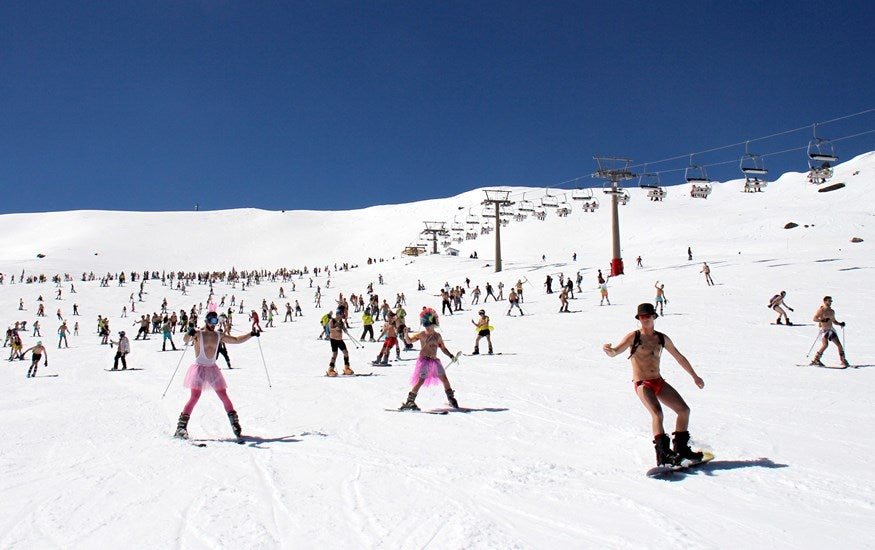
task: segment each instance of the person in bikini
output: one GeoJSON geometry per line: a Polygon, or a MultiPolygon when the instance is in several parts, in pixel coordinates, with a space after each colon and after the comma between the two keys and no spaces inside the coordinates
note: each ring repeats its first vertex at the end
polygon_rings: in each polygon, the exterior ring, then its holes
{"type": "Polygon", "coordinates": [[[219,323],[219,316],[212,308],[205,317],[204,327],[199,330],[192,328],[187,331],[183,339],[186,345],[193,340],[196,359],[189,369],[184,380],[184,386],[191,389],[190,399],[184,407],[178,421],[175,437],[188,439],[187,425],[191,414],[201,395],[204,388],[212,388],[222,402],[236,437],[240,438],[242,433],[237,412],[227,394],[227,383],[216,362],[220,342],[237,344],[245,342],[254,336],[259,336],[260,332],[254,329],[250,333],[239,336],[233,336],[229,334],[220,334],[216,327],[219,323]]]}
{"type": "Polygon", "coordinates": [[[690,409],[678,392],[660,376],[660,356],[663,348],[667,350],[678,363],[692,378],[697,387],[704,388],[704,382],[696,373],[689,361],[677,349],[670,338],[654,329],[654,323],[657,316],[654,306],[650,303],[639,304],[635,318],[639,320],[641,328],[626,335],[615,348],[609,343],[603,345],[603,351],[612,358],[629,348],[633,374],[633,382],[636,393],[651,416],[653,434],[657,460],[657,465],[678,465],[682,460],[697,461],[702,459],[702,453],[692,451],[688,445],[690,437],[688,430],[690,409]],[[663,425],[663,413],[660,402],[671,409],[677,414],[673,443],[673,448],[669,448],[669,438],[666,434],[663,425]]]}

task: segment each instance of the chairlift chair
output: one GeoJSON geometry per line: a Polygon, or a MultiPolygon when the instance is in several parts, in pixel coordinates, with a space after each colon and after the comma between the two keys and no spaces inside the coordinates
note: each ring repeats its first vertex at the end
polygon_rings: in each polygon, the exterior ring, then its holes
{"type": "Polygon", "coordinates": [[[469,213],[466,218],[466,223],[472,225],[479,225],[480,221],[478,217],[472,213],[471,214],[469,209],[469,213]]]}
{"type": "Polygon", "coordinates": [[[576,189],[572,191],[572,200],[580,200],[580,201],[593,199],[592,189],[588,188],[586,189],[576,189]]]}
{"type": "Polygon", "coordinates": [[[548,194],[541,198],[541,206],[547,208],[558,208],[558,201],[556,197],[548,194]]]}
{"type": "Polygon", "coordinates": [[[585,200],[582,204],[584,212],[595,212],[599,207],[599,201],[594,196],[588,200],[585,200]]]}

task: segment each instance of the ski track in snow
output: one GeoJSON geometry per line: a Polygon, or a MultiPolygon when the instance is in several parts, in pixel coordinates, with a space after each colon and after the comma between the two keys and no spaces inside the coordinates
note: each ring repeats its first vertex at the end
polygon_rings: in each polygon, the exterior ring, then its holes
{"type": "MultiPolygon", "coordinates": [[[[362,254],[391,258],[421,226],[422,212],[446,220],[483,200],[480,190],[452,198],[342,213],[346,224],[361,229],[337,243],[328,243],[325,229],[337,213],[241,211],[186,213],[70,212],[0,216],[0,228],[10,244],[0,250],[0,273],[71,273],[77,292],[55,301],[55,284],[0,284],[0,322],[34,321],[38,295],[45,299],[47,317],[40,319],[50,362],[35,379],[25,379],[29,360],[0,363],[0,424],[7,441],[0,453],[0,548],[607,548],[694,547],[875,548],[870,518],[875,510],[871,393],[873,369],[831,370],[799,367],[818,332],[810,319],[825,294],[832,294],[851,363],[875,364],[875,346],[866,330],[871,298],[874,152],[837,166],[835,179],[849,183],[843,190],[821,195],[798,174],[786,174],[759,194],[740,193],[741,181],[718,184],[705,202],[672,187],[665,203],[651,204],[637,188],[620,212],[626,275],[608,280],[612,306],[599,306],[595,269],[608,270],[608,200],[596,213],[511,224],[502,230],[504,273],[493,273],[491,236],[460,243],[461,257],[400,258],[367,266],[362,254]],[[194,353],[160,353],[161,337],[132,342],[131,372],[108,373],[115,350],[97,343],[93,322],[98,314],[109,316],[114,337],[143,313],[156,311],[165,296],[176,311],[207,300],[207,285],[190,285],[188,296],[150,279],[136,313],[118,317],[139,282],[106,286],[78,281],[83,271],[276,267],[333,264],[335,260],[359,263],[355,269],[313,279],[323,289],[322,308],[315,309],[308,276],[289,283],[264,281],[245,290],[217,282],[216,295],[244,299],[247,311],[265,299],[278,303],[281,318],[256,341],[228,347],[235,369],[223,370],[247,440],[236,445],[220,401],[205,391],[188,428],[204,449],[170,437],[188,393],[181,384],[194,353]],[[381,342],[349,347],[353,371],[381,376],[327,379],[329,343],[316,340],[319,317],[333,307],[336,293],[362,293],[369,282],[392,304],[396,292],[406,292],[409,325],[423,305],[441,310],[435,289],[469,278],[480,287],[527,278],[522,316],[506,317],[506,303],[471,305],[466,294],[463,313],[441,318],[441,331],[451,351],[471,352],[476,334],[470,323],[481,306],[490,313],[496,356],[464,357],[446,370],[465,414],[390,414],[407,396],[414,360],[372,369],[381,342]],[[707,383],[700,391],[667,353],[662,356],[662,374],[690,404],[692,443],[715,453],[714,461],[660,481],[644,477],[654,462],[649,419],[632,388],[627,354],[608,359],[600,348],[635,330],[635,306],[653,299],[655,280],[666,284],[666,315],[656,320],[707,383]],[[571,304],[577,315],[558,315],[558,294],[544,294],[543,278],[579,272],[585,279],[571,304]],[[189,246],[141,247],[144,223],[153,228],[185,226],[189,246]],[[792,320],[810,326],[777,327],[767,299],[785,288],[792,320]],[[68,349],[56,349],[57,307],[81,327],[68,349]],[[285,301],[299,300],[306,316],[282,324],[285,301]],[[289,239],[252,239],[242,225],[289,239]],[[708,287],[700,271],[707,260],[717,285],[708,287]],[[696,260],[686,261],[686,246],[692,246],[696,260]],[[372,221],[392,217],[391,228],[372,221]],[[645,268],[632,267],[638,253],[645,268]],[[75,301],[82,316],[69,315],[75,301]]],[[[425,410],[448,407],[440,386],[421,389],[416,402],[425,410]]],[[[354,337],[361,332],[360,314],[350,314],[354,337]]],[[[838,357],[832,345],[824,358],[833,364],[838,357]]],[[[674,414],[666,411],[666,428],[672,432],[674,414]]],[[[235,307],[236,327],[248,326],[235,307]]],[[[25,348],[37,341],[27,330],[25,348]]]]}

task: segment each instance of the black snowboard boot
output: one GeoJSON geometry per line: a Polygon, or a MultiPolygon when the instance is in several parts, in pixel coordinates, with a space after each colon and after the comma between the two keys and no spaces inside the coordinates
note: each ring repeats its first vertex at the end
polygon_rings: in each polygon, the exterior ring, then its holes
{"type": "Polygon", "coordinates": [[[409,391],[406,402],[403,403],[399,409],[400,410],[420,410],[418,406],[416,405],[415,400],[418,394],[409,391]]]}
{"type": "Polygon", "coordinates": [[[459,407],[458,403],[455,397],[454,390],[452,389],[447,389],[446,391],[446,395],[449,403],[452,407],[458,409],[459,407]]]}
{"type": "Polygon", "coordinates": [[[190,415],[183,413],[179,417],[176,431],[174,437],[186,439],[188,438],[187,425],[190,418],[190,415]]]}
{"type": "Polygon", "coordinates": [[[689,431],[681,431],[679,432],[673,432],[673,449],[677,454],[681,460],[686,460],[694,462],[700,462],[704,456],[702,452],[694,452],[688,445],[690,437],[689,431]]]}
{"type": "Polygon", "coordinates": [[[657,466],[673,466],[677,465],[680,459],[677,453],[670,448],[670,441],[668,436],[663,433],[656,437],[653,442],[655,447],[657,466]]]}
{"type": "Polygon", "coordinates": [[[239,421],[238,415],[236,411],[232,410],[233,411],[227,412],[228,416],[233,432],[236,437],[241,437],[242,431],[239,421]]]}

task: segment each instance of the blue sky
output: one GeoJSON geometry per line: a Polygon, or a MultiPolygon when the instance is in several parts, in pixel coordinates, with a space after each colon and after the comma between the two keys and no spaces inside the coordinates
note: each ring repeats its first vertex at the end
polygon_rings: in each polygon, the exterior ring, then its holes
{"type": "MultiPolygon", "coordinates": [[[[338,210],[448,196],[482,186],[515,185],[574,188],[573,179],[595,171],[594,154],[630,157],[638,164],[708,150],[875,108],[875,37],[871,2],[476,2],[337,2],[123,1],[111,2],[0,2],[0,213],[85,209],[174,210],[237,208],[338,210]]],[[[714,179],[736,179],[744,145],[694,157],[714,179]]],[[[842,138],[875,129],[875,111],[818,127],[823,137],[842,138]]],[[[807,129],[750,145],[752,152],[767,154],[806,145],[812,133],[807,129]]],[[[807,169],[804,150],[765,157],[771,173],[807,169]]],[[[843,159],[875,149],[875,133],[834,142],[843,159]]],[[[647,166],[662,173],[662,184],[681,183],[686,159],[647,166]]],[[[602,185],[586,177],[578,185],[602,185]]]]}

